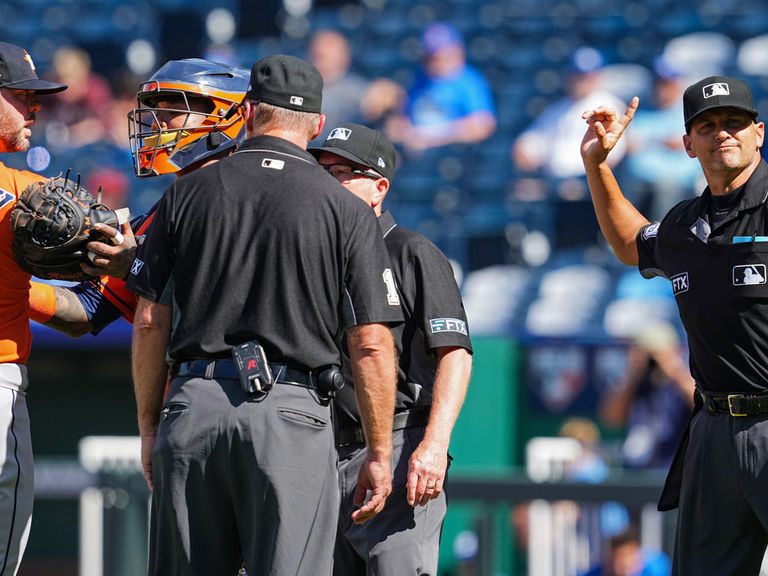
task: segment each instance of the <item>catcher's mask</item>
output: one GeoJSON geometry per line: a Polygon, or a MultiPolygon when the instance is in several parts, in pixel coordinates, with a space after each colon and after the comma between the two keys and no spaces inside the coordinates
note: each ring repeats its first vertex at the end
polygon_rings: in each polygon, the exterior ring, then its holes
{"type": "Polygon", "coordinates": [[[148,81],[141,85],[137,94],[138,107],[128,114],[131,150],[136,176],[143,177],[177,172],[210,157],[235,148],[242,142],[245,136],[244,112],[241,105],[249,84],[250,74],[246,69],[216,63],[201,59],[183,59],[166,62],[148,81]],[[166,120],[171,115],[176,116],[173,127],[168,126],[166,120]]]}

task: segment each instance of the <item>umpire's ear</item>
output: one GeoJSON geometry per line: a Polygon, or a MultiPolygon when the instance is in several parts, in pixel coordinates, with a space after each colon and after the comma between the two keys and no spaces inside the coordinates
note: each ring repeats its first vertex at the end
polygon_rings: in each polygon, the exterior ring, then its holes
{"type": "Polygon", "coordinates": [[[387,194],[390,184],[388,178],[382,177],[375,181],[376,190],[371,199],[371,205],[378,216],[380,215],[382,210],[381,206],[387,194]]]}
{"type": "Polygon", "coordinates": [[[245,115],[245,122],[246,138],[253,137],[254,125],[253,126],[256,109],[259,104],[252,100],[245,99],[243,103],[245,115]]]}
{"type": "Polygon", "coordinates": [[[316,131],[309,140],[311,141],[315,139],[322,131],[325,125],[326,121],[326,115],[321,113],[320,116],[318,127],[316,131]]]}
{"type": "Polygon", "coordinates": [[[696,154],[692,147],[691,138],[687,135],[682,136],[683,140],[684,148],[687,154],[691,158],[696,158],[696,154]]]}

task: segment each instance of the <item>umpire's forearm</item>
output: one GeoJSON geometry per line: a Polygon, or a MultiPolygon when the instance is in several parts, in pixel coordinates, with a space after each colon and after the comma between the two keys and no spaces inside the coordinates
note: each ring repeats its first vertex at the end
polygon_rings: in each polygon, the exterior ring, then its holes
{"type": "Polygon", "coordinates": [[[588,184],[599,225],[604,236],[613,249],[616,256],[621,262],[630,265],[637,265],[638,261],[636,238],[638,231],[649,222],[624,196],[607,162],[596,163],[586,160],[584,162],[588,184]]]}
{"type": "Polygon", "coordinates": [[[168,376],[168,369],[165,358],[170,337],[172,313],[171,307],[151,302],[143,298],[139,298],[135,318],[132,346],[132,370],[136,400],[139,431],[141,435],[154,434],[157,428],[168,376]]]}
{"type": "Polygon", "coordinates": [[[397,374],[394,342],[390,329],[384,324],[366,324],[350,328],[348,336],[348,345],[355,385],[355,391],[368,450],[369,456],[379,460],[388,460],[392,450],[392,424],[394,409],[397,374]]]}
{"type": "Polygon", "coordinates": [[[424,441],[438,445],[447,453],[450,442],[452,431],[466,396],[470,378],[472,363],[472,356],[464,347],[440,347],[438,351],[438,366],[433,388],[433,401],[428,425],[425,434],[424,441]]]}

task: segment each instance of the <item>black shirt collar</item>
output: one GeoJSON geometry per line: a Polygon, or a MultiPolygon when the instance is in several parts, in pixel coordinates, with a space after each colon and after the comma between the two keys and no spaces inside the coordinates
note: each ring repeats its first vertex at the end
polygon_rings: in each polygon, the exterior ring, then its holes
{"type": "MultiPolygon", "coordinates": [[[[739,189],[734,190],[730,194],[742,194],[739,203],[733,210],[732,214],[756,208],[764,203],[768,194],[768,164],[762,159],[745,184],[739,189]]],[[[683,211],[677,219],[679,223],[690,226],[699,218],[703,218],[708,212],[712,197],[710,189],[708,185],[701,196],[690,204],[687,210],[683,211]]]]}
{"type": "Polygon", "coordinates": [[[265,149],[295,155],[314,164],[317,164],[315,157],[304,149],[284,139],[278,137],[267,135],[260,135],[245,140],[237,151],[243,151],[265,149]]]}
{"type": "Polygon", "coordinates": [[[379,216],[378,220],[381,231],[383,237],[387,238],[386,237],[391,230],[397,226],[393,216],[389,211],[385,211],[379,216]]]}

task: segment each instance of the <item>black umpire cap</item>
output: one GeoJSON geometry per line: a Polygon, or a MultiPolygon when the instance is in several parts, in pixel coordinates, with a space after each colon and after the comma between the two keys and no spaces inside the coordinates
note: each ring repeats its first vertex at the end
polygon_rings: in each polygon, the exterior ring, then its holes
{"type": "Polygon", "coordinates": [[[65,90],[68,85],[41,80],[37,75],[31,56],[23,49],[10,43],[0,42],[0,88],[6,88],[20,90],[32,90],[38,94],[49,94],[65,90]]]}
{"type": "Polygon", "coordinates": [[[696,116],[710,109],[725,107],[735,108],[746,112],[753,116],[753,120],[757,118],[758,112],[755,108],[750,88],[744,81],[735,78],[720,76],[710,76],[697,82],[686,89],[683,96],[684,112],[684,119],[686,131],[690,130],[691,123],[696,116]]]}
{"type": "Polygon", "coordinates": [[[323,151],[331,153],[371,169],[391,181],[395,172],[396,152],[394,146],[382,132],[354,123],[345,123],[333,129],[320,147],[311,148],[307,150],[317,158],[323,151]]]}
{"type": "Polygon", "coordinates": [[[246,99],[258,102],[263,102],[280,107],[303,112],[321,113],[323,80],[318,70],[311,63],[296,57],[285,55],[272,55],[263,58],[254,63],[251,71],[250,82],[246,95],[246,99]]]}

